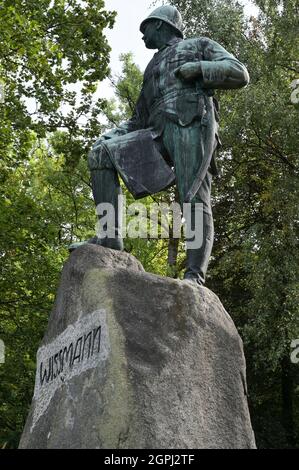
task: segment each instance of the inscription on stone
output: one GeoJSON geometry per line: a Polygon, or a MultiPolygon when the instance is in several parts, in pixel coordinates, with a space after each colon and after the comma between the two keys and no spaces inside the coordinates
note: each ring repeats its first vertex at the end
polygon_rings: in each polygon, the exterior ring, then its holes
{"type": "Polygon", "coordinates": [[[46,411],[54,395],[59,388],[65,385],[74,377],[79,375],[90,369],[97,367],[103,367],[108,357],[110,349],[106,317],[106,313],[103,309],[84,316],[75,323],[70,325],[58,336],[50,343],[43,346],[38,350],[37,357],[37,368],[34,395],[35,402],[34,413],[32,423],[31,432],[39,419],[46,411]]]}
{"type": "Polygon", "coordinates": [[[62,348],[48,359],[44,364],[43,360],[40,365],[40,385],[42,386],[47,383],[60,377],[61,380],[64,380],[62,373],[68,369],[70,369],[75,365],[85,360],[89,360],[93,355],[100,352],[101,338],[101,325],[78,338],[76,342],[72,342],[62,348]]]}

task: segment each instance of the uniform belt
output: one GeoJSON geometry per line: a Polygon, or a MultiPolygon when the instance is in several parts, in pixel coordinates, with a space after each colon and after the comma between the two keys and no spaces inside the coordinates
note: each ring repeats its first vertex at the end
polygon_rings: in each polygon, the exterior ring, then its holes
{"type": "Polygon", "coordinates": [[[190,92],[195,95],[195,92],[198,96],[202,96],[205,95],[204,91],[200,89],[192,87],[185,90],[180,91],[176,90],[171,91],[156,99],[154,101],[150,107],[150,115],[154,112],[161,106],[165,107],[168,101],[170,101],[172,97],[174,101],[178,98],[182,96],[190,94],[190,92]]]}

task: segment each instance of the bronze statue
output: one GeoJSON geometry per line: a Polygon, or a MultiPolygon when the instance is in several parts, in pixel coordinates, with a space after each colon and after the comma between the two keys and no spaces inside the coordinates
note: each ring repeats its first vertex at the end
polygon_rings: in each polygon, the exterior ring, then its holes
{"type": "MultiPolygon", "coordinates": [[[[214,94],[214,89],[233,89],[240,88],[248,84],[249,76],[245,66],[216,42],[206,37],[183,39],[183,27],[181,15],[175,7],[167,5],[156,9],[142,22],[140,27],[146,47],[150,49],[158,49],[145,70],[142,89],[132,119],[101,137],[95,144],[88,158],[95,203],[110,202],[117,209],[120,187],[118,177],[120,175],[130,192],[137,198],[160,191],[176,183],[181,205],[186,202],[191,202],[191,226],[195,223],[195,212],[199,202],[203,208],[203,242],[201,247],[197,249],[188,248],[187,238],[187,258],[185,278],[203,285],[213,242],[213,220],[211,206],[211,177],[217,173],[215,153],[220,144],[218,133],[219,109],[214,94]]],[[[122,240],[119,233],[119,210],[116,210],[115,227],[115,236],[103,238],[96,237],[83,243],[94,243],[114,249],[123,249],[122,240]]],[[[74,244],[72,250],[81,244],[74,244]]]]}

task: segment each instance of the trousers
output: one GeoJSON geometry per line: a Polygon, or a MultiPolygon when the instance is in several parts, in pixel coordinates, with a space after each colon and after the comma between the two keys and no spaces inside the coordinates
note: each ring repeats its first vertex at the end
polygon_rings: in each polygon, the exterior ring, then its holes
{"type": "MultiPolygon", "coordinates": [[[[176,177],[176,183],[179,195],[180,203],[182,208],[187,194],[193,183],[204,156],[204,135],[205,129],[199,121],[193,121],[190,126],[183,127],[169,120],[165,126],[162,138],[164,147],[174,166],[176,177]]],[[[214,227],[211,203],[211,196],[212,174],[209,169],[200,187],[191,203],[191,217],[188,223],[192,226],[187,227],[187,234],[189,229],[196,233],[201,231],[202,241],[200,248],[192,248],[193,239],[186,237],[186,249],[187,253],[185,279],[193,279],[199,284],[204,284],[210,256],[212,251],[214,235],[214,227]],[[197,218],[195,213],[200,212],[202,217],[198,219],[202,225],[198,227],[195,226],[197,218]]],[[[215,138],[215,150],[217,146],[217,142],[215,138]]]]}

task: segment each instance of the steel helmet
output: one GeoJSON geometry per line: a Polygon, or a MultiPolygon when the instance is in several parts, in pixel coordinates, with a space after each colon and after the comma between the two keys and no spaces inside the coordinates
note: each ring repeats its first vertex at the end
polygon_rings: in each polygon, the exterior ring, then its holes
{"type": "Polygon", "coordinates": [[[152,19],[156,19],[161,20],[172,26],[180,36],[183,39],[183,24],[181,15],[177,8],[173,6],[169,5],[165,5],[156,9],[141,23],[140,28],[140,32],[144,33],[146,23],[152,19]]]}

